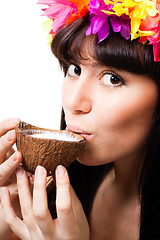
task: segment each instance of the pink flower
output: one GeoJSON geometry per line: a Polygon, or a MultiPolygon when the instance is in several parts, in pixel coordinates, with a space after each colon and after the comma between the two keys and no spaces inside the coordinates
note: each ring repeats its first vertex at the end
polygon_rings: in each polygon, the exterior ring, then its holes
{"type": "Polygon", "coordinates": [[[68,19],[70,15],[76,13],[77,11],[77,6],[74,4],[66,0],[39,0],[38,3],[39,4],[43,4],[48,5],[48,8],[44,9],[42,9],[44,12],[43,16],[47,16],[49,18],[53,20],[52,28],[53,27],[52,33],[56,33],[63,25],[65,25],[66,20],[68,19]]]}

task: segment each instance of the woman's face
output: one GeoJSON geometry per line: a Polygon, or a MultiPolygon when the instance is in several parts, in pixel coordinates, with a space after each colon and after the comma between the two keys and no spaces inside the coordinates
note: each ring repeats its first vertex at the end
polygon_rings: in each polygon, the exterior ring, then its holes
{"type": "Polygon", "coordinates": [[[91,59],[79,65],[70,65],[66,76],[64,79],[62,90],[62,106],[64,110],[67,129],[74,132],[79,133],[87,139],[87,143],[85,148],[78,159],[81,163],[88,165],[97,165],[106,163],[129,157],[139,152],[143,145],[150,129],[158,97],[157,87],[154,81],[148,77],[100,65],[91,59]]]}

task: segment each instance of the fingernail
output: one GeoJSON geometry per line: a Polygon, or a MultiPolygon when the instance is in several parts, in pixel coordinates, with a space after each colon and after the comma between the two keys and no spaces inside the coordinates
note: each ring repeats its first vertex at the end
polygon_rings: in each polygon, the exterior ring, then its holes
{"type": "Polygon", "coordinates": [[[24,176],[25,171],[22,167],[18,167],[16,173],[17,173],[17,177],[19,177],[19,178],[24,176]]]}
{"type": "Polygon", "coordinates": [[[66,174],[66,170],[65,169],[62,165],[58,165],[56,171],[58,177],[64,177],[66,174]]]}
{"type": "Polygon", "coordinates": [[[7,141],[10,142],[13,140],[13,132],[8,132],[6,138],[7,141]]]}
{"type": "Polygon", "coordinates": [[[37,166],[35,172],[35,178],[40,178],[44,175],[44,171],[43,167],[39,166],[37,166]]]}
{"type": "Polygon", "coordinates": [[[11,159],[14,163],[17,159],[17,153],[16,152],[11,156],[11,159]]]}

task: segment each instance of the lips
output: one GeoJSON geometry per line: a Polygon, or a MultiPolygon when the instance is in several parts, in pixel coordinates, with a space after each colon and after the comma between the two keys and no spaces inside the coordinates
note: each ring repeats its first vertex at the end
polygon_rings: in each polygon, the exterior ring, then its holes
{"type": "Polygon", "coordinates": [[[75,126],[67,125],[66,130],[69,131],[74,132],[72,133],[78,134],[85,138],[87,140],[89,140],[92,135],[92,134],[81,129],[75,126]]]}

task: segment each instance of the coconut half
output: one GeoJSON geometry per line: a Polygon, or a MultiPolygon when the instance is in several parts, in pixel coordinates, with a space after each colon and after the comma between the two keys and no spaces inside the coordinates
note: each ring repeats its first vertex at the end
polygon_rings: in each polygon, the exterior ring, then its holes
{"type": "Polygon", "coordinates": [[[86,141],[82,136],[66,130],[54,130],[42,128],[37,127],[32,125],[25,122],[22,122],[17,125],[15,129],[17,137],[16,146],[17,144],[17,150],[21,152],[23,158],[22,163],[26,171],[31,172],[33,175],[38,164],[46,168],[48,176],[53,175],[56,167],[60,164],[66,167],[70,165],[78,156],[84,148],[86,141]]]}

